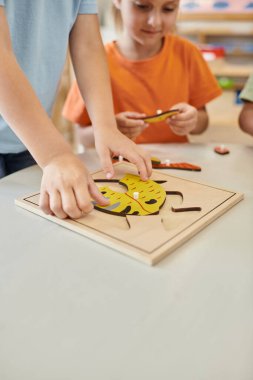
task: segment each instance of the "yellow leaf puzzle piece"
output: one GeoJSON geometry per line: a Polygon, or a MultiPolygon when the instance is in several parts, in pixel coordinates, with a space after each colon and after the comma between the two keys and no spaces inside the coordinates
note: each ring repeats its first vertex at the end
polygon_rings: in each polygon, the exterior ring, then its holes
{"type": "Polygon", "coordinates": [[[127,187],[127,192],[123,193],[114,191],[106,186],[98,188],[104,196],[110,199],[110,204],[104,207],[97,204],[94,207],[98,210],[109,213],[122,216],[127,215],[136,215],[143,216],[147,215],[158,214],[166,199],[166,192],[161,185],[152,180],[142,181],[139,176],[131,174],[126,174],[119,182],[127,187]],[[138,195],[138,199],[136,199],[136,192],[138,195]]]}

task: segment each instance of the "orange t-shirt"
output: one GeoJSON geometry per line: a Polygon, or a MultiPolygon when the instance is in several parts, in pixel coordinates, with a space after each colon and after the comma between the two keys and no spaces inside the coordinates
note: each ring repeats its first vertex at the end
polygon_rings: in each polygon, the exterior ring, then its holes
{"type": "MultiPolygon", "coordinates": [[[[155,114],[157,109],[167,110],[177,103],[185,102],[199,109],[216,97],[220,95],[222,91],[197,47],[187,40],[175,35],[170,35],[165,38],[163,46],[160,52],[149,59],[134,61],[126,59],[118,50],[114,41],[106,45],[107,58],[110,72],[115,114],[126,111],[138,112],[150,115],[155,114]]],[[[76,81],[71,88],[64,106],[63,115],[66,119],[83,126],[92,125],[76,81]]],[[[149,125],[136,139],[136,143],[153,143],[188,142],[187,136],[178,136],[173,133],[168,124],[163,121],[149,125]]]]}

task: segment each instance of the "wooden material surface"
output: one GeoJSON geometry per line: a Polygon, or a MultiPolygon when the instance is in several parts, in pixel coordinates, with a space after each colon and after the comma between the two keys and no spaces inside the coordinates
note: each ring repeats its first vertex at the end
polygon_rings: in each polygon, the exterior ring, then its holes
{"type": "Polygon", "coordinates": [[[218,12],[208,12],[210,13],[204,12],[180,12],[179,17],[179,21],[204,21],[202,20],[209,21],[240,21],[252,21],[253,19],[253,12],[235,13],[225,13],[221,11],[216,11],[218,12]]]}
{"type": "MultiPolygon", "coordinates": [[[[90,214],[77,220],[61,220],[53,216],[45,215],[40,209],[38,205],[39,194],[33,194],[17,200],[16,204],[30,211],[92,239],[150,265],[155,264],[233,206],[243,199],[243,194],[215,187],[159,172],[153,170],[152,181],[166,181],[161,186],[167,191],[174,193],[174,195],[168,194],[165,203],[158,215],[138,216],[128,215],[124,217],[111,215],[95,210],[90,214]],[[193,208],[201,211],[173,212],[171,208],[193,208]]],[[[136,175],[136,169],[132,164],[123,162],[115,165],[115,178],[120,179],[127,173],[136,175]]],[[[104,179],[103,171],[93,173],[93,179],[104,179]]],[[[122,191],[120,184],[113,183],[113,189],[122,191]]]]}

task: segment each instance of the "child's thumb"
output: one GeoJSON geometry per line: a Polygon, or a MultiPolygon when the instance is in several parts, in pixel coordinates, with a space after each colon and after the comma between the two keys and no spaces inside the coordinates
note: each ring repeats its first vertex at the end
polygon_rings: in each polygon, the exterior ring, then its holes
{"type": "Polygon", "coordinates": [[[103,196],[96,185],[92,180],[89,185],[89,189],[90,193],[91,196],[94,201],[95,205],[97,203],[102,206],[104,206],[108,205],[109,201],[108,199],[103,196]]]}

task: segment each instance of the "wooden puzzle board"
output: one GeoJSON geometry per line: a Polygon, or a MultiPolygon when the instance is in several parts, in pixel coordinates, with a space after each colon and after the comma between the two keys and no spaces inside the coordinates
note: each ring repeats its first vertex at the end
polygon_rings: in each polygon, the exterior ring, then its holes
{"type": "MultiPolygon", "coordinates": [[[[237,203],[243,199],[243,194],[210,186],[167,174],[160,171],[153,171],[152,180],[167,181],[161,185],[168,191],[179,192],[183,193],[183,199],[178,195],[167,195],[166,201],[158,215],[138,216],[133,215],[121,216],[116,216],[95,210],[91,213],[77,220],[68,219],[62,220],[50,215],[45,215],[38,206],[39,194],[32,194],[14,202],[19,206],[98,242],[150,265],[154,265],[167,255],[237,203]],[[173,212],[172,207],[201,207],[201,211],[173,212]]],[[[115,164],[115,179],[121,179],[127,173],[136,174],[136,166],[124,162],[115,164]]],[[[121,192],[126,192],[126,189],[117,183],[105,184],[111,188],[121,192]]],[[[104,179],[104,175],[101,170],[93,174],[93,179],[104,179]]],[[[98,183],[99,187],[104,185],[104,183],[98,183]]]]}

